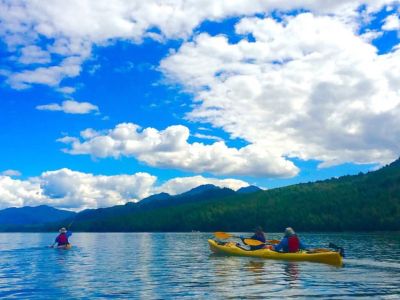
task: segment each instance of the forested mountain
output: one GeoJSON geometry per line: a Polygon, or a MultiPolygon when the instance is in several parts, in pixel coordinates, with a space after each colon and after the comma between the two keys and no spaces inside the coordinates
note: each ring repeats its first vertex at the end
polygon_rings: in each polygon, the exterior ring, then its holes
{"type": "Polygon", "coordinates": [[[64,220],[73,217],[76,213],[64,210],[60,210],[46,205],[40,205],[42,206],[30,207],[29,206],[18,208],[7,208],[0,211],[0,226],[12,226],[16,225],[37,224],[41,224],[49,222],[54,222],[64,220]]]}
{"type": "Polygon", "coordinates": [[[153,195],[137,203],[129,203],[108,208],[86,210],[77,214],[66,212],[54,219],[50,213],[38,213],[44,210],[58,211],[53,208],[47,207],[8,209],[0,211],[0,230],[52,231],[72,223],[72,230],[77,231],[189,231],[193,230],[208,231],[222,230],[227,231],[248,231],[261,224],[267,231],[280,231],[287,226],[291,226],[300,231],[386,230],[400,230],[400,159],[377,171],[310,183],[299,184],[265,191],[252,186],[235,192],[229,189],[216,187],[212,185],[204,185],[182,194],[174,196],[164,193],[153,195]],[[11,217],[7,220],[14,220],[14,226],[1,226],[7,218],[1,216],[5,212],[10,213],[15,211],[26,212],[27,214],[11,217]]]}
{"type": "MultiPolygon", "coordinates": [[[[307,183],[269,190],[242,194],[233,192],[224,197],[199,197],[199,201],[189,202],[174,200],[166,207],[162,205],[149,208],[114,214],[87,219],[80,214],[74,225],[74,230],[90,231],[189,231],[193,230],[208,231],[220,230],[239,231],[247,231],[259,224],[269,231],[280,231],[287,226],[291,226],[300,231],[331,231],[354,230],[400,230],[400,159],[379,170],[363,174],[348,176],[312,183],[307,183]]],[[[166,196],[159,202],[167,203],[172,199],[166,196]]]]}
{"type": "Polygon", "coordinates": [[[259,191],[260,191],[262,190],[258,187],[253,185],[249,185],[251,186],[243,187],[241,188],[236,191],[236,193],[243,194],[249,193],[253,193],[259,191]]]}
{"type": "Polygon", "coordinates": [[[120,205],[107,208],[93,209],[84,210],[76,215],[74,219],[74,223],[77,224],[81,221],[86,222],[100,220],[121,215],[124,215],[132,213],[137,213],[162,208],[191,203],[199,203],[205,201],[209,202],[235,194],[233,190],[226,188],[222,188],[209,184],[199,186],[184,193],[178,195],[172,196],[166,193],[156,194],[143,199],[137,203],[129,202],[124,205],[120,205]]]}

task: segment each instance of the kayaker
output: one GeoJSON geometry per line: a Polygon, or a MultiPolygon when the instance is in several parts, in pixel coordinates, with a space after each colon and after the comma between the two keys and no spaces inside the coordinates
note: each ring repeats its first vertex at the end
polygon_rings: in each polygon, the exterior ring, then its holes
{"type": "MultiPolygon", "coordinates": [[[[254,229],[254,235],[249,238],[252,239],[257,240],[265,244],[266,243],[266,239],[265,234],[261,226],[259,226],[254,229]]],[[[260,245],[258,246],[250,246],[250,250],[254,250],[261,249],[265,247],[265,245],[260,245]]]]}
{"type": "Polygon", "coordinates": [[[49,247],[53,248],[57,243],[57,247],[66,246],[69,244],[69,240],[67,239],[73,234],[69,231],[67,231],[67,229],[63,227],[59,230],[59,234],[56,238],[54,243],[49,247]]]}
{"type": "Polygon", "coordinates": [[[286,228],[284,233],[284,237],[279,244],[273,247],[273,250],[277,251],[288,252],[292,253],[297,252],[302,249],[306,249],[305,245],[302,243],[296,234],[294,230],[290,227],[286,228]]]}

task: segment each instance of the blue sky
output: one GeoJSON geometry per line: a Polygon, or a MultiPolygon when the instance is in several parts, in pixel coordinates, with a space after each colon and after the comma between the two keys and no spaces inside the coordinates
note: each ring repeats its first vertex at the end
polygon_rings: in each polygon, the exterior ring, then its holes
{"type": "Polygon", "coordinates": [[[45,3],[29,1],[22,7],[18,1],[3,1],[0,28],[0,137],[3,142],[0,148],[0,207],[46,204],[75,210],[113,205],[137,200],[157,192],[179,193],[203,183],[211,183],[236,189],[249,184],[270,188],[368,171],[391,162],[399,156],[400,68],[400,37],[399,3],[395,1],[339,1],[335,4],[301,1],[295,5],[288,0],[277,4],[267,1],[219,1],[212,5],[205,1],[172,2],[152,1],[146,3],[116,0],[111,8],[103,1],[81,1],[45,3]]]}

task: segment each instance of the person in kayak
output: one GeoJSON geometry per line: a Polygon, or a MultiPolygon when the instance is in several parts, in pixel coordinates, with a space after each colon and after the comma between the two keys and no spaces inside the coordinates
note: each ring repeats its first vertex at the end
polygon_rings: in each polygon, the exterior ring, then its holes
{"type": "MultiPolygon", "coordinates": [[[[257,226],[259,227],[256,227],[254,231],[255,231],[253,236],[250,237],[250,239],[258,240],[259,241],[265,244],[266,243],[266,239],[265,234],[261,226],[257,226]]],[[[250,246],[250,250],[256,250],[261,249],[265,247],[265,245],[260,245],[258,246],[250,246]]],[[[245,242],[243,241],[243,237],[242,240],[244,244],[245,242]]]]}
{"type": "Polygon", "coordinates": [[[273,250],[292,253],[297,252],[302,249],[307,250],[305,246],[300,240],[293,229],[289,227],[285,229],[284,237],[279,244],[273,247],[273,250]]]}
{"type": "Polygon", "coordinates": [[[69,240],[68,239],[72,234],[71,232],[66,230],[66,228],[61,228],[59,231],[59,235],[56,237],[55,242],[49,247],[53,248],[57,243],[57,247],[67,246],[69,244],[69,240]]]}

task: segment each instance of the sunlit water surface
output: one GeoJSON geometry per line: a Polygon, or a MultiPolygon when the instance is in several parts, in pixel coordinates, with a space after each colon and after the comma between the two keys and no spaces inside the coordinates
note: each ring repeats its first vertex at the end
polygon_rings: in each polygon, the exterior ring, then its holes
{"type": "MultiPolygon", "coordinates": [[[[74,233],[70,240],[74,246],[71,250],[58,250],[46,248],[53,240],[56,234],[44,233],[0,233],[0,297],[12,299],[66,299],[109,298],[154,299],[188,298],[195,299],[252,299],[294,297],[299,298],[326,298],[343,299],[364,297],[369,298],[400,299],[400,233],[377,233],[363,234],[351,233],[329,234],[301,234],[301,238],[309,245],[317,247],[327,246],[330,241],[346,249],[345,266],[340,268],[323,264],[304,262],[288,262],[258,259],[245,257],[231,257],[211,255],[206,239],[211,237],[211,233],[74,233]]],[[[279,238],[280,234],[269,234],[269,238],[279,238]]]]}

